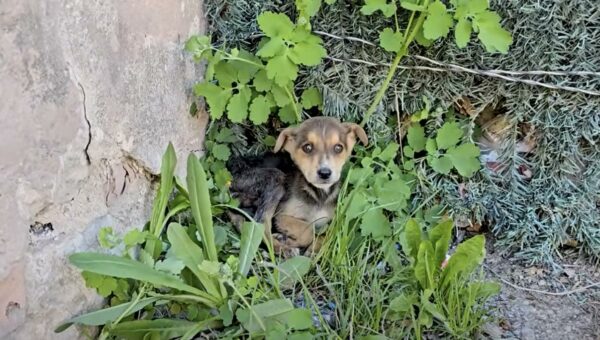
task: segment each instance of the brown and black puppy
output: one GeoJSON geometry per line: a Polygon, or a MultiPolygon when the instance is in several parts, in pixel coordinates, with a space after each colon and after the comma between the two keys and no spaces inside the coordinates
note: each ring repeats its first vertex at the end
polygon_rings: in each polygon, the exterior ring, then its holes
{"type": "MultiPolygon", "coordinates": [[[[319,242],[314,242],[315,228],[326,225],[332,219],[336,205],[342,168],[350,156],[357,139],[366,145],[368,141],[366,134],[359,125],[352,123],[342,123],[333,118],[323,117],[316,117],[307,120],[298,126],[287,128],[280,133],[273,152],[259,157],[234,158],[227,165],[233,177],[231,189],[233,195],[239,199],[241,208],[253,215],[254,219],[265,224],[266,234],[269,239],[275,231],[273,242],[276,251],[291,254],[298,248],[309,248],[309,252],[316,251],[320,246],[319,242]]],[[[241,224],[239,219],[233,218],[234,222],[239,228],[241,224]]]]}

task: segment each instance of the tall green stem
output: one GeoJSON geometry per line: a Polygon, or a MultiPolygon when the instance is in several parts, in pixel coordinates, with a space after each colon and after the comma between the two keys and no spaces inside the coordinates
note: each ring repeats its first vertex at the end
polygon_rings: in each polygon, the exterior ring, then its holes
{"type": "MultiPolygon", "coordinates": [[[[414,40],[420,28],[421,28],[427,14],[426,12],[421,12],[414,26],[410,27],[411,22],[407,28],[410,33],[405,39],[401,48],[394,59],[383,82],[370,106],[365,114],[365,115],[360,125],[364,127],[374,112],[376,111],[377,107],[383,98],[393,78],[401,60],[407,55],[409,46],[414,40]]],[[[429,0],[425,0],[424,7],[427,7],[429,0]]]]}

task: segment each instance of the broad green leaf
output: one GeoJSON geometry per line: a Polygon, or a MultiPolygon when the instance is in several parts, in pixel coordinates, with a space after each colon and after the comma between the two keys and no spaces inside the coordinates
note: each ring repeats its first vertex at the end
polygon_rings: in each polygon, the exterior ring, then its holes
{"type": "Polygon", "coordinates": [[[210,50],[211,46],[211,41],[210,37],[205,35],[201,36],[196,35],[189,38],[186,42],[185,46],[185,50],[196,55],[202,54],[205,50],[210,50]]]}
{"type": "Polygon", "coordinates": [[[238,93],[233,95],[230,100],[227,106],[227,115],[230,120],[235,123],[241,123],[247,118],[248,114],[248,110],[249,102],[251,98],[251,90],[247,87],[240,88],[238,93]]]}
{"type": "Polygon", "coordinates": [[[415,152],[413,148],[409,146],[405,146],[403,149],[403,152],[406,157],[410,158],[414,158],[414,156],[415,152]]]}
{"type": "Polygon", "coordinates": [[[261,68],[263,64],[261,60],[254,55],[247,51],[243,49],[241,49],[236,57],[243,60],[232,60],[228,62],[234,67],[238,84],[247,84],[261,68]]]}
{"type": "Polygon", "coordinates": [[[300,308],[296,308],[284,314],[277,318],[285,323],[285,325],[292,329],[297,330],[302,330],[311,328],[313,325],[312,315],[309,309],[300,308]]]}
{"type": "Polygon", "coordinates": [[[231,154],[230,148],[225,144],[221,144],[215,143],[211,151],[212,154],[216,159],[226,161],[228,160],[231,154]]]}
{"type": "Polygon", "coordinates": [[[422,12],[426,10],[426,8],[424,6],[420,5],[417,4],[418,1],[412,0],[400,0],[400,6],[405,9],[412,11],[418,12],[422,12]]]}
{"type": "Polygon", "coordinates": [[[433,280],[436,269],[435,262],[435,253],[431,241],[427,240],[420,243],[418,252],[417,257],[417,261],[415,265],[414,270],[415,276],[423,289],[434,289],[434,284],[433,280]]]}
{"type": "Polygon", "coordinates": [[[425,148],[426,150],[429,155],[435,155],[437,151],[438,148],[436,143],[434,139],[428,138],[426,142],[425,148]]]}
{"type": "Polygon", "coordinates": [[[452,234],[453,226],[453,222],[449,220],[440,223],[429,231],[429,238],[435,248],[435,265],[438,269],[444,260],[445,260],[452,234]]]}
{"type": "MultiPolygon", "coordinates": [[[[164,225],[165,211],[168,204],[169,198],[173,190],[174,184],[174,173],[177,160],[176,154],[172,144],[170,142],[163,156],[161,163],[161,168],[160,183],[157,195],[154,201],[153,206],[151,219],[149,225],[149,231],[150,235],[157,237],[161,235],[164,225]]],[[[158,258],[162,249],[162,244],[153,239],[149,239],[144,248],[152,257],[154,259],[158,258]]]]}
{"type": "Polygon", "coordinates": [[[265,91],[269,91],[273,85],[273,81],[267,77],[266,69],[262,69],[257,72],[257,73],[254,78],[253,83],[255,90],[261,92],[265,91]]]}
{"type": "Polygon", "coordinates": [[[157,261],[154,266],[155,269],[164,272],[174,275],[180,275],[182,270],[185,268],[185,264],[180,260],[174,256],[170,256],[168,251],[165,259],[157,261]]]}
{"type": "Polygon", "coordinates": [[[294,28],[294,24],[293,23],[288,16],[282,13],[274,13],[270,11],[266,11],[261,13],[258,17],[257,20],[259,27],[263,33],[267,36],[272,38],[277,37],[286,37],[290,36],[294,28]]]}
{"type": "Polygon", "coordinates": [[[473,20],[473,25],[478,35],[479,40],[482,42],[488,52],[500,52],[506,54],[513,40],[511,34],[501,26],[500,22],[501,18],[497,13],[489,11],[485,11],[476,15],[473,20]]]}
{"type": "Polygon", "coordinates": [[[396,156],[399,149],[399,145],[396,143],[389,143],[383,151],[378,155],[377,154],[377,158],[385,162],[389,162],[390,161],[396,156]]]}
{"type": "Polygon", "coordinates": [[[422,239],[422,235],[421,228],[418,222],[414,219],[409,219],[406,224],[403,235],[404,243],[402,246],[405,254],[416,261],[420,243],[422,239]]]}
{"type": "Polygon", "coordinates": [[[390,2],[389,4],[387,0],[365,0],[365,4],[361,8],[361,13],[365,15],[370,15],[377,11],[381,11],[385,17],[389,17],[393,16],[396,12],[396,6],[394,1],[390,2]]]}
{"type": "MultiPolygon", "coordinates": [[[[182,337],[192,329],[198,329],[197,326],[200,323],[185,320],[173,319],[156,319],[152,320],[143,320],[125,321],[111,327],[110,332],[111,334],[126,338],[137,337],[141,337],[150,332],[157,334],[159,339],[169,339],[182,337]]],[[[201,322],[202,327],[197,331],[200,331],[218,327],[222,324],[216,320],[207,320],[201,322]]]]}
{"type": "Polygon", "coordinates": [[[280,55],[284,55],[288,49],[283,39],[279,37],[274,37],[276,38],[271,38],[266,41],[260,48],[257,52],[257,56],[265,58],[271,58],[280,55]]]}
{"type": "Polygon", "coordinates": [[[264,225],[259,223],[251,222],[245,222],[242,227],[241,233],[240,250],[239,257],[240,263],[239,268],[239,272],[242,276],[246,276],[250,269],[250,267],[262,240],[264,233],[264,225]]]}
{"type": "Polygon", "coordinates": [[[294,104],[288,104],[280,109],[279,112],[279,117],[281,121],[288,124],[292,124],[297,122],[297,117],[296,113],[294,109],[294,104]]]}
{"type": "Polygon", "coordinates": [[[384,214],[382,209],[371,209],[364,214],[362,218],[360,229],[363,236],[370,236],[376,240],[382,240],[386,237],[391,235],[391,227],[390,223],[388,219],[384,214]]]}
{"type": "Polygon", "coordinates": [[[480,149],[475,145],[471,143],[467,143],[449,149],[446,155],[452,162],[452,163],[461,176],[470,177],[474,175],[480,168],[481,164],[479,158],[480,153],[480,149]]]}
{"type": "Polygon", "coordinates": [[[321,0],[296,0],[295,3],[298,10],[305,15],[310,18],[317,14],[319,9],[320,9],[321,4],[321,0]]]}
{"type": "Polygon", "coordinates": [[[190,238],[186,230],[179,223],[170,223],[167,232],[167,236],[171,246],[170,250],[174,253],[177,258],[181,260],[184,264],[200,281],[209,294],[215,297],[220,297],[220,293],[218,285],[213,279],[209,277],[199,270],[198,266],[204,261],[203,252],[201,248],[190,238]]]}
{"type": "Polygon", "coordinates": [[[140,310],[158,300],[159,298],[151,297],[142,299],[135,303],[133,301],[115,306],[80,315],[69,320],[58,326],[54,331],[56,333],[62,332],[74,324],[80,324],[90,326],[99,326],[115,320],[122,315],[125,317],[130,315],[140,310]]]}
{"type": "Polygon", "coordinates": [[[291,302],[286,299],[275,299],[277,300],[272,300],[259,304],[251,306],[250,310],[246,308],[239,308],[236,312],[236,317],[242,324],[245,329],[251,332],[256,332],[262,330],[266,330],[261,326],[265,326],[265,319],[280,316],[293,310],[294,308],[291,302]]]}
{"type": "Polygon", "coordinates": [[[216,119],[220,119],[224,112],[228,102],[232,94],[231,89],[225,89],[212,83],[204,82],[205,83],[200,83],[194,86],[194,91],[196,95],[204,97],[206,102],[209,106],[211,118],[216,119]]]}
{"type": "MultiPolygon", "coordinates": [[[[451,171],[453,164],[451,160],[448,156],[444,155],[440,157],[435,157],[434,155],[431,159],[430,166],[437,172],[441,174],[447,175],[451,171]]],[[[428,160],[429,162],[429,157],[428,160]]]]}
{"type": "Polygon", "coordinates": [[[348,221],[360,216],[364,212],[365,212],[369,204],[364,192],[365,191],[359,190],[352,195],[348,197],[350,199],[345,215],[348,221]]]}
{"type": "Polygon", "coordinates": [[[266,68],[268,78],[274,80],[274,82],[280,86],[286,86],[290,81],[294,81],[297,77],[298,69],[297,65],[293,62],[285,55],[281,55],[273,58],[268,61],[266,68]]]}
{"type": "Polygon", "coordinates": [[[469,17],[471,17],[479,13],[483,12],[487,10],[489,5],[487,0],[454,0],[453,2],[456,8],[454,18],[459,19],[469,17]]]}
{"type": "Polygon", "coordinates": [[[438,150],[444,150],[456,145],[460,140],[463,135],[463,131],[459,127],[458,123],[454,122],[446,122],[437,132],[436,141],[438,150]]]}
{"type": "Polygon", "coordinates": [[[252,102],[250,106],[250,120],[256,125],[262,124],[267,122],[269,116],[271,111],[271,105],[264,95],[258,95],[252,102]]]}
{"type": "Polygon", "coordinates": [[[289,104],[291,103],[291,92],[290,90],[290,95],[287,94],[289,93],[285,90],[290,88],[289,84],[286,84],[286,86],[282,87],[278,85],[274,84],[271,90],[271,92],[276,103],[278,107],[284,107],[289,104]]]}
{"type": "Polygon", "coordinates": [[[301,99],[302,107],[305,109],[309,109],[313,107],[316,107],[321,108],[323,104],[323,102],[322,97],[320,92],[317,88],[313,87],[311,87],[306,89],[302,92],[301,99]]]}
{"type": "Polygon", "coordinates": [[[413,124],[408,128],[407,135],[408,143],[416,153],[417,152],[424,150],[426,142],[425,132],[423,127],[419,124],[413,124]]]}
{"type": "Polygon", "coordinates": [[[403,166],[404,170],[411,171],[415,168],[415,161],[413,160],[405,160],[403,164],[403,166]]]}
{"type": "Polygon", "coordinates": [[[483,235],[477,235],[459,244],[455,251],[451,256],[445,268],[442,273],[442,285],[445,286],[460,275],[460,278],[469,278],[473,271],[482,263],[485,256],[485,239],[483,235]]]}
{"type": "Polygon", "coordinates": [[[379,36],[380,42],[380,46],[384,49],[389,52],[399,52],[402,46],[403,40],[403,34],[400,32],[395,32],[390,28],[386,28],[380,32],[379,36]]]}
{"type": "Polygon", "coordinates": [[[210,330],[224,326],[218,320],[212,319],[207,319],[195,323],[194,327],[189,328],[187,332],[183,334],[180,340],[190,340],[195,339],[197,334],[201,332],[206,330],[210,330]]]}
{"type": "Polygon", "coordinates": [[[449,14],[445,5],[441,1],[437,0],[428,6],[428,14],[423,24],[423,34],[426,39],[435,40],[439,38],[447,36],[451,27],[452,27],[454,22],[451,14],[449,14]]]}
{"type": "Polygon", "coordinates": [[[462,48],[466,47],[470,39],[472,31],[472,26],[470,20],[465,18],[460,18],[455,28],[455,40],[458,47],[462,48]]]}
{"type": "Polygon", "coordinates": [[[99,295],[103,297],[107,297],[112,294],[112,292],[118,288],[118,283],[116,279],[110,276],[102,275],[90,272],[85,271],[81,273],[84,279],[87,287],[96,289],[99,295]]]}
{"type": "Polygon", "coordinates": [[[223,321],[223,325],[227,327],[231,325],[233,320],[233,313],[232,309],[230,305],[233,301],[229,301],[225,303],[219,308],[219,316],[222,320],[223,321]]]}
{"type": "Polygon", "coordinates": [[[404,293],[394,298],[390,303],[390,309],[395,312],[400,313],[405,313],[410,312],[413,305],[417,304],[418,300],[414,293],[404,293]]]}
{"type": "Polygon", "coordinates": [[[294,47],[290,49],[289,53],[289,57],[295,64],[299,64],[307,66],[316,66],[320,64],[322,60],[327,54],[327,52],[321,43],[307,42],[306,41],[302,42],[296,43],[294,47]]]}
{"type": "Polygon", "coordinates": [[[311,262],[310,258],[303,256],[296,256],[289,259],[278,265],[278,268],[280,272],[280,285],[285,286],[289,286],[301,280],[303,276],[307,274],[310,269],[311,262]]]}
{"type": "Polygon", "coordinates": [[[415,41],[420,45],[424,47],[429,47],[433,44],[433,40],[427,39],[424,35],[424,29],[422,25],[421,26],[420,28],[419,28],[415,37],[415,41]]]}
{"type": "Polygon", "coordinates": [[[233,83],[237,82],[237,71],[231,62],[223,60],[214,66],[215,77],[221,87],[226,88],[231,88],[233,83]]]}
{"type": "Polygon", "coordinates": [[[314,336],[309,332],[296,332],[292,334],[290,334],[287,338],[287,340],[313,340],[314,338],[314,336]]]}
{"type": "Polygon", "coordinates": [[[377,188],[377,204],[384,206],[383,208],[389,211],[396,212],[406,207],[407,203],[407,200],[410,196],[411,191],[409,186],[401,179],[396,179],[386,182],[380,187],[377,188]]]}
{"type": "Polygon", "coordinates": [[[217,251],[214,241],[214,234],[211,208],[211,204],[206,174],[198,159],[194,154],[190,154],[188,158],[187,167],[187,180],[191,209],[198,231],[201,237],[201,241],[204,247],[204,252],[205,258],[211,261],[218,261],[217,251]]]}
{"type": "Polygon", "coordinates": [[[156,270],[142,263],[130,259],[112,255],[93,253],[78,253],[70,256],[69,259],[72,264],[83,270],[95,273],[121,278],[127,278],[147,282],[154,285],[168,287],[198,295],[198,297],[208,297],[205,292],[184,283],[179,279],[171,275],[156,270]]]}
{"type": "Polygon", "coordinates": [[[222,143],[233,143],[237,141],[238,140],[234,133],[231,129],[227,128],[221,128],[215,137],[215,141],[222,143]]]}

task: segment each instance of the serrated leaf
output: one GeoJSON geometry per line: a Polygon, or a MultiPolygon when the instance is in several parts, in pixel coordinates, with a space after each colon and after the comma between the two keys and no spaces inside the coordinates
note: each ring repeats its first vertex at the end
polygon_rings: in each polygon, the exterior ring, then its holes
{"type": "Polygon", "coordinates": [[[480,149],[475,145],[471,143],[463,144],[453,148],[449,149],[446,154],[448,158],[452,161],[452,163],[461,176],[470,177],[474,175],[480,168],[481,164],[479,158],[480,153],[480,149]]]}
{"type": "Polygon", "coordinates": [[[232,65],[236,72],[236,77],[239,84],[247,84],[254,76],[259,70],[262,65],[262,61],[254,55],[243,49],[241,49],[236,57],[243,60],[232,60],[228,62],[232,65]]]}
{"type": "Polygon", "coordinates": [[[266,69],[262,69],[257,72],[257,73],[254,78],[253,83],[255,90],[260,92],[269,91],[273,85],[273,81],[267,77],[266,69]]]}
{"type": "Polygon", "coordinates": [[[363,215],[360,227],[362,236],[370,236],[376,240],[382,240],[387,236],[391,235],[391,226],[388,219],[384,214],[382,209],[371,209],[363,215]]]}
{"type": "Polygon", "coordinates": [[[288,16],[282,13],[275,13],[270,11],[266,11],[261,13],[258,17],[257,20],[259,27],[264,34],[269,37],[286,37],[290,36],[294,28],[294,24],[293,23],[288,16]]]}
{"type": "Polygon", "coordinates": [[[321,4],[321,0],[295,0],[296,8],[304,15],[310,18],[317,14],[319,9],[320,9],[321,4]]]}
{"type": "Polygon", "coordinates": [[[305,109],[309,109],[313,107],[316,107],[321,108],[323,103],[322,102],[322,97],[320,92],[317,88],[313,87],[309,87],[311,88],[306,89],[302,92],[301,99],[302,107],[305,109]]]}
{"type": "Polygon", "coordinates": [[[497,51],[506,54],[513,40],[511,34],[501,26],[500,22],[501,18],[496,12],[486,11],[485,12],[479,13],[473,18],[473,23],[474,27],[478,33],[478,37],[485,47],[488,52],[495,52],[497,51]]]}
{"type": "Polygon", "coordinates": [[[271,111],[271,104],[264,95],[258,95],[252,102],[250,106],[250,114],[249,116],[251,121],[256,125],[262,124],[267,122],[269,116],[271,111]]]}
{"type": "Polygon", "coordinates": [[[288,124],[292,124],[297,122],[297,117],[296,113],[294,109],[294,104],[288,104],[280,109],[279,112],[279,117],[281,121],[288,124]]]}
{"type": "Polygon", "coordinates": [[[98,238],[98,242],[102,248],[108,249],[112,249],[113,248],[119,244],[119,240],[117,236],[111,227],[103,227],[99,230],[97,240],[98,238]]]}
{"type": "Polygon", "coordinates": [[[147,234],[147,232],[143,232],[137,229],[133,229],[126,234],[123,239],[125,245],[130,246],[131,246],[145,242],[147,234]]]}
{"type": "Polygon", "coordinates": [[[365,0],[365,4],[361,8],[361,13],[365,15],[370,15],[374,13],[378,10],[382,12],[385,17],[389,17],[393,16],[396,12],[396,6],[394,2],[388,3],[387,0],[365,0]]]}
{"type": "Polygon", "coordinates": [[[381,153],[377,155],[377,158],[385,162],[389,162],[390,161],[396,156],[399,149],[399,145],[396,143],[389,143],[386,147],[381,153]]]}
{"type": "Polygon", "coordinates": [[[463,48],[467,46],[468,42],[469,42],[472,31],[472,26],[470,20],[465,18],[460,18],[455,28],[455,39],[456,43],[459,48],[463,48]]]}
{"type": "Polygon", "coordinates": [[[349,221],[361,215],[367,208],[369,203],[366,197],[364,192],[361,190],[356,192],[352,197],[349,196],[350,201],[347,207],[345,216],[349,221]]]}
{"type": "Polygon", "coordinates": [[[163,260],[157,261],[155,265],[155,269],[172,274],[177,275],[179,275],[185,266],[185,265],[182,261],[175,257],[168,257],[163,260]]]}
{"type": "Polygon", "coordinates": [[[489,6],[488,0],[460,0],[455,2],[456,9],[454,17],[458,19],[469,17],[472,17],[477,14],[483,12],[487,10],[489,6]]]}
{"type": "Polygon", "coordinates": [[[237,138],[232,130],[228,128],[222,128],[217,134],[215,137],[215,141],[222,143],[232,143],[237,141],[237,138]]]}
{"type": "Polygon", "coordinates": [[[449,173],[450,173],[451,169],[452,169],[453,163],[449,157],[445,155],[444,155],[440,157],[435,157],[435,156],[431,159],[430,166],[437,172],[445,175],[449,173]]]}
{"type": "Polygon", "coordinates": [[[223,144],[215,143],[211,151],[212,154],[216,159],[226,161],[228,160],[231,154],[230,148],[225,144],[223,144]]]}
{"type": "Polygon", "coordinates": [[[227,106],[227,115],[230,120],[235,123],[240,123],[244,121],[248,116],[248,109],[249,103],[251,96],[251,90],[246,87],[242,87],[238,93],[233,95],[229,101],[229,103],[227,106]]]}
{"type": "Polygon", "coordinates": [[[426,142],[425,148],[428,153],[428,154],[432,155],[436,154],[437,150],[437,145],[434,139],[428,138],[426,142]]]}
{"type": "Polygon", "coordinates": [[[291,99],[285,89],[289,88],[289,84],[286,84],[286,86],[282,87],[278,85],[274,84],[271,90],[272,94],[276,104],[280,107],[284,107],[289,104],[291,103],[291,99]]]}
{"type": "Polygon", "coordinates": [[[224,112],[227,104],[231,96],[231,89],[225,89],[221,87],[211,83],[201,83],[194,86],[194,91],[197,96],[203,96],[210,109],[210,114],[211,118],[216,119],[220,119],[224,112]]]}
{"type": "Polygon", "coordinates": [[[485,256],[485,239],[483,235],[477,235],[463,242],[457,246],[456,250],[452,255],[443,271],[441,280],[442,286],[446,286],[453,281],[456,280],[459,274],[462,278],[468,278],[477,267],[482,263],[485,256]]]}
{"type": "Polygon", "coordinates": [[[283,55],[287,49],[283,39],[279,37],[269,38],[260,48],[257,52],[257,55],[264,58],[269,58],[273,57],[277,55],[283,55]]]}
{"type": "Polygon", "coordinates": [[[380,46],[388,52],[399,52],[402,46],[403,40],[403,34],[400,32],[395,32],[390,28],[386,28],[379,33],[380,46]]]}
{"type": "Polygon", "coordinates": [[[414,169],[415,165],[415,161],[413,160],[405,160],[403,164],[403,166],[404,170],[411,171],[414,169]]]}
{"type": "Polygon", "coordinates": [[[220,86],[224,88],[230,88],[233,83],[237,82],[237,71],[233,65],[229,62],[224,60],[214,66],[215,77],[219,83],[220,86]]]}
{"type": "Polygon", "coordinates": [[[420,45],[424,47],[429,47],[433,44],[433,40],[427,39],[424,35],[423,27],[422,24],[420,28],[419,28],[415,37],[415,41],[420,45]]]}
{"type": "Polygon", "coordinates": [[[376,189],[377,195],[377,204],[384,206],[383,208],[389,211],[397,211],[406,207],[407,203],[407,200],[410,196],[411,191],[409,186],[401,179],[395,179],[390,181],[384,182],[382,186],[376,189]]]}
{"type": "Polygon", "coordinates": [[[318,43],[304,41],[302,42],[298,42],[294,47],[290,49],[289,55],[289,59],[295,63],[307,66],[315,66],[320,64],[322,60],[327,54],[325,49],[322,44],[318,43]]]}
{"type": "Polygon", "coordinates": [[[423,127],[419,124],[412,124],[408,129],[407,133],[407,137],[408,143],[414,151],[414,152],[418,152],[424,150],[426,142],[425,132],[423,127]]]}
{"type": "Polygon", "coordinates": [[[451,27],[452,27],[454,22],[452,15],[447,12],[447,8],[441,1],[437,0],[428,6],[428,14],[423,24],[423,34],[426,39],[435,40],[439,38],[447,36],[451,27]]]}
{"type": "Polygon", "coordinates": [[[286,55],[281,55],[283,56],[278,56],[271,59],[268,61],[266,68],[268,78],[274,80],[274,82],[280,86],[286,86],[290,81],[294,81],[297,77],[298,69],[297,65],[289,59],[286,55]]]}
{"type": "Polygon", "coordinates": [[[458,123],[454,122],[446,122],[437,132],[436,141],[438,150],[444,150],[456,145],[460,140],[463,135],[463,131],[459,127],[458,123]]]}

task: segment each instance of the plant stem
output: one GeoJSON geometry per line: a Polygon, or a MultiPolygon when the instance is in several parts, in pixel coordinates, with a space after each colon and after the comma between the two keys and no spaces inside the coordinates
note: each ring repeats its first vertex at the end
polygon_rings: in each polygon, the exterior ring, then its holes
{"type": "MultiPolygon", "coordinates": [[[[372,103],[365,114],[360,126],[364,127],[373,113],[376,111],[377,107],[383,98],[399,65],[399,64],[403,57],[407,55],[408,49],[410,45],[415,38],[425,19],[427,13],[422,11],[413,27],[406,27],[408,32],[410,29],[410,34],[406,37],[400,50],[397,54],[392,63],[384,81],[378,91],[372,103]]],[[[429,0],[425,0],[424,7],[427,7],[429,0]]]]}

